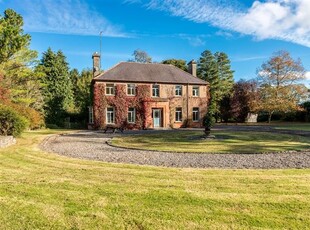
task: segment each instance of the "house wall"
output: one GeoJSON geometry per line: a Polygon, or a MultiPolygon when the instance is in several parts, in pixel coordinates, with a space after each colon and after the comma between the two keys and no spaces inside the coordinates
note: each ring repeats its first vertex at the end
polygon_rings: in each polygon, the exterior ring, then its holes
{"type": "Polygon", "coordinates": [[[106,108],[110,105],[116,107],[116,126],[124,126],[130,129],[154,128],[152,114],[152,109],[156,108],[162,110],[162,124],[163,128],[198,127],[202,127],[202,120],[207,111],[207,106],[209,98],[209,90],[207,85],[200,85],[199,90],[199,97],[192,97],[192,85],[182,85],[182,96],[175,96],[175,84],[160,84],[160,97],[152,97],[152,84],[136,83],[136,96],[127,96],[127,83],[122,83],[114,82],[116,89],[115,95],[111,96],[105,94],[105,82],[94,82],[94,124],[96,128],[104,128],[106,125],[106,108]],[[128,106],[129,107],[136,107],[136,124],[126,124],[128,106]],[[182,108],[182,122],[175,122],[175,110],[178,106],[182,108]],[[199,116],[200,118],[198,122],[193,121],[192,113],[193,107],[199,107],[199,116]]]}

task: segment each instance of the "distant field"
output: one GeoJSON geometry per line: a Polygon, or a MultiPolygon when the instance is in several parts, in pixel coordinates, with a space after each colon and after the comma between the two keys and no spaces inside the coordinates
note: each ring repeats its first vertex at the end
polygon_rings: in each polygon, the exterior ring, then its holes
{"type": "Polygon", "coordinates": [[[0,150],[0,229],[307,229],[310,225],[310,169],[296,170],[218,170],[180,169],[119,164],[114,164],[68,158],[52,154],[42,152],[37,146],[47,135],[54,132],[46,131],[26,132],[18,141],[17,145],[0,150]]]}
{"type": "Polygon", "coordinates": [[[294,150],[300,150],[310,148],[310,138],[303,137],[295,135],[291,135],[263,132],[244,132],[222,131],[215,131],[211,132],[218,138],[213,140],[204,140],[196,139],[203,135],[203,131],[177,131],[175,132],[168,132],[143,135],[122,136],[120,137],[114,138],[112,143],[117,146],[142,149],[151,150],[157,150],[177,152],[191,152],[232,153],[230,152],[243,153],[270,152],[294,150]],[[198,137],[192,141],[192,137],[198,137]]]}

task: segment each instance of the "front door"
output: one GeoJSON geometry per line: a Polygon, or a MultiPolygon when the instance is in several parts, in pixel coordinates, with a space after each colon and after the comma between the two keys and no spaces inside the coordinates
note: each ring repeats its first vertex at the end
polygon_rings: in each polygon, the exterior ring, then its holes
{"type": "Polygon", "coordinates": [[[154,128],[161,127],[161,122],[162,124],[161,119],[161,109],[153,109],[153,126],[154,128]]]}

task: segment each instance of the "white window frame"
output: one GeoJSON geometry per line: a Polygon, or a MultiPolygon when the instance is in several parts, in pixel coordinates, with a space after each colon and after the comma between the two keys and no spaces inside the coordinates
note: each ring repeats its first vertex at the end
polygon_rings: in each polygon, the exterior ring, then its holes
{"type": "Polygon", "coordinates": [[[127,84],[127,95],[130,96],[135,96],[136,94],[136,89],[135,84],[127,84]]]}
{"type": "Polygon", "coordinates": [[[160,97],[160,85],[158,84],[153,84],[152,87],[152,97],[160,97]]]}
{"type": "Polygon", "coordinates": [[[89,124],[93,124],[94,123],[94,119],[93,106],[90,106],[88,107],[89,111],[89,124]]]}
{"type": "Polygon", "coordinates": [[[175,96],[182,96],[182,85],[176,85],[175,88],[175,96]]]}
{"type": "Polygon", "coordinates": [[[193,107],[193,113],[192,111],[193,118],[193,122],[198,122],[200,118],[199,109],[199,107],[193,107]],[[196,119],[195,120],[195,116],[198,118],[196,119]],[[196,114],[197,114],[197,115],[193,115],[196,114]]]}
{"type": "Polygon", "coordinates": [[[136,109],[132,107],[130,107],[128,108],[127,119],[128,123],[133,123],[133,125],[136,121],[136,109]],[[132,120],[128,119],[130,118],[131,115],[132,120]]]}
{"type": "Polygon", "coordinates": [[[113,107],[107,107],[106,110],[106,124],[115,124],[115,108],[113,107]],[[112,118],[113,118],[111,122],[110,119],[111,121],[110,117],[112,113],[112,118]],[[112,108],[112,112],[111,110],[112,108]]]}
{"type": "Polygon", "coordinates": [[[182,114],[183,110],[182,112],[182,107],[177,107],[175,110],[175,122],[182,122],[182,114]]]}
{"type": "Polygon", "coordinates": [[[192,91],[193,98],[194,97],[199,97],[199,91],[200,87],[198,86],[193,86],[192,91]]]}
{"type": "Polygon", "coordinates": [[[111,83],[112,84],[108,83],[107,82],[105,89],[106,95],[115,95],[115,84],[111,83]]]}

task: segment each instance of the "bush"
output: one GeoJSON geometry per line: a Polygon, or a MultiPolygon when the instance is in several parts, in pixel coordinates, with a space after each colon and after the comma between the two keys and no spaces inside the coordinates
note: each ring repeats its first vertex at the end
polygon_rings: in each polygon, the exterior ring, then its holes
{"type": "Polygon", "coordinates": [[[211,129],[215,123],[215,119],[209,111],[204,117],[203,120],[203,126],[204,126],[206,130],[211,130],[211,129]]]}
{"type": "Polygon", "coordinates": [[[20,105],[14,104],[12,104],[11,107],[21,115],[26,118],[29,122],[29,128],[32,130],[41,128],[45,126],[44,119],[41,113],[34,109],[29,107],[25,107],[20,105]]]}
{"type": "Polygon", "coordinates": [[[15,110],[7,106],[0,106],[0,135],[5,135],[5,136],[9,135],[13,135],[14,137],[18,136],[25,130],[28,125],[27,121],[24,117],[19,115],[15,110]]]}

